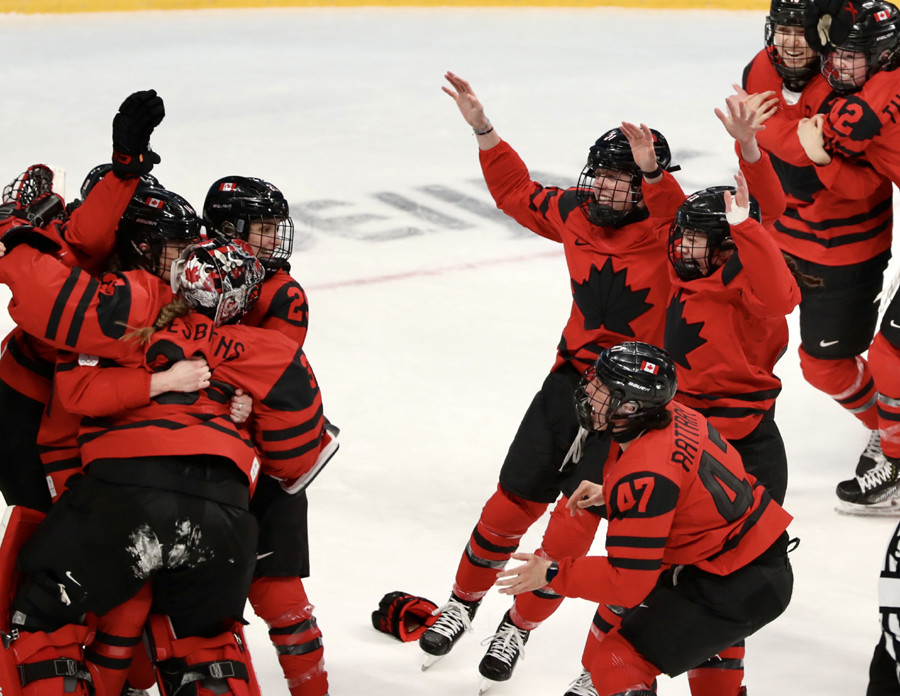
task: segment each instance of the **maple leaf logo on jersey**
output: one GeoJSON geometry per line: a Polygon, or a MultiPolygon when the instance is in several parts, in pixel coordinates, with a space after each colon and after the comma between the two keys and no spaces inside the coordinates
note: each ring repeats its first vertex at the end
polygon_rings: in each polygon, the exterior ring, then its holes
{"type": "Polygon", "coordinates": [[[627,283],[627,268],[617,272],[612,268],[612,260],[608,257],[601,270],[593,266],[585,283],[572,283],[574,302],[585,317],[585,330],[595,330],[605,326],[608,330],[625,336],[634,337],[635,333],[630,326],[631,322],[652,308],[652,304],[645,301],[650,289],[632,290],[627,283]]]}
{"type": "Polygon", "coordinates": [[[687,357],[690,352],[706,343],[706,339],[700,337],[700,333],[705,325],[705,322],[689,323],[685,320],[683,313],[684,303],[681,298],[683,291],[679,290],[670,303],[667,309],[666,319],[665,342],[666,349],[677,364],[687,369],[692,368],[687,357]]]}

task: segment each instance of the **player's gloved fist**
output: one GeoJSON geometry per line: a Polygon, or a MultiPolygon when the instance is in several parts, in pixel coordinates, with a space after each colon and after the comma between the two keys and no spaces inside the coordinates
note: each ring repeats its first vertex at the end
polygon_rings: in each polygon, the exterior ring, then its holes
{"type": "Polygon", "coordinates": [[[805,36],[808,43],[813,49],[820,52],[829,46],[833,47],[841,45],[846,39],[853,24],[859,5],[859,0],[814,0],[808,7],[805,17],[805,36]]]}
{"type": "Polygon", "coordinates": [[[112,167],[115,174],[122,178],[133,178],[150,172],[155,164],[160,163],[160,157],[150,149],[149,140],[153,131],[166,115],[162,98],[157,95],[156,91],[152,89],[133,93],[122,103],[113,121],[113,144],[112,167]]]}
{"type": "Polygon", "coordinates": [[[58,236],[55,232],[55,228],[48,230],[33,227],[16,218],[11,218],[0,223],[0,242],[5,248],[7,254],[18,245],[25,244],[45,253],[54,253],[60,250],[61,244],[58,236]]]}

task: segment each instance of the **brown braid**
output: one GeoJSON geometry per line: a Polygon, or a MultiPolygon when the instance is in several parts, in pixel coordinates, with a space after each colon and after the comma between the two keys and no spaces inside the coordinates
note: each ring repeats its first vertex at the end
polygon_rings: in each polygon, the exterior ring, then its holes
{"type": "Polygon", "coordinates": [[[139,340],[141,345],[145,345],[149,343],[152,337],[153,333],[166,327],[177,318],[189,314],[193,308],[182,297],[177,297],[172,301],[161,309],[153,325],[148,327],[134,329],[123,337],[124,340],[139,340]]]}
{"type": "Polygon", "coordinates": [[[782,253],[788,267],[799,285],[803,285],[807,287],[824,287],[824,280],[820,277],[807,274],[799,270],[796,260],[792,256],[782,253]]]}

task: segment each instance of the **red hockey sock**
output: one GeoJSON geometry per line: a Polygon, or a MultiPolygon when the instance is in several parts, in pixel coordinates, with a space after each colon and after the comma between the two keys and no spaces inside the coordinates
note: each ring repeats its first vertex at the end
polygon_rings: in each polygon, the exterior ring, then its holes
{"type": "Polygon", "coordinates": [[[142,631],[147,618],[152,600],[151,584],[146,584],[135,596],[97,619],[97,634],[86,649],[85,660],[92,677],[98,696],[120,696],[126,678],[132,686],[144,689],[150,688],[156,681],[152,666],[142,643],[142,631]],[[134,655],[144,655],[143,661],[134,661],[134,655]]]}
{"type": "Polygon", "coordinates": [[[744,663],[745,647],[743,642],[735,646],[725,649],[698,667],[687,672],[692,696],[739,696],[744,675],[744,663]]]}
{"type": "Polygon", "coordinates": [[[900,458],[900,368],[900,350],[885,339],[882,334],[878,332],[869,350],[868,359],[878,390],[878,427],[880,431],[882,449],[885,455],[892,458],[900,458]]]}
{"type": "Polygon", "coordinates": [[[453,589],[455,595],[467,601],[479,601],[496,582],[496,573],[505,566],[512,553],[516,551],[522,536],[528,529],[546,510],[547,504],[521,499],[499,487],[484,506],[479,520],[470,538],[459,564],[453,589]]]}
{"type": "Polygon", "coordinates": [[[840,405],[865,424],[870,431],[878,428],[876,405],[876,392],[875,383],[866,360],[860,356],[845,359],[825,360],[811,356],[800,347],[799,352],[801,369],[806,380],[809,384],[830,396],[840,405]]]}
{"type": "Polygon", "coordinates": [[[284,577],[278,578],[262,577],[254,579],[250,592],[250,601],[255,611],[268,625],[270,638],[277,651],[279,660],[292,696],[326,696],[328,692],[328,681],[324,663],[324,651],[321,631],[312,612],[314,608],[309,601],[300,577],[284,577]]]}

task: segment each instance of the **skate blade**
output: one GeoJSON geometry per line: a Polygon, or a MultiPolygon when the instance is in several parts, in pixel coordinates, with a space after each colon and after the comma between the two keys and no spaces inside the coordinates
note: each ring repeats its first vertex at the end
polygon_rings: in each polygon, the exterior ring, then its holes
{"type": "Polygon", "coordinates": [[[900,517],[900,498],[894,498],[883,502],[869,505],[855,504],[843,501],[838,501],[835,505],[835,511],[842,515],[853,516],[892,517],[900,517]]]}
{"type": "Polygon", "coordinates": [[[442,659],[445,655],[438,656],[425,653],[421,667],[421,671],[425,671],[442,659]]]}
{"type": "Polygon", "coordinates": [[[499,682],[485,678],[482,678],[479,688],[479,696],[483,696],[491,687],[502,682],[499,682]]]}

